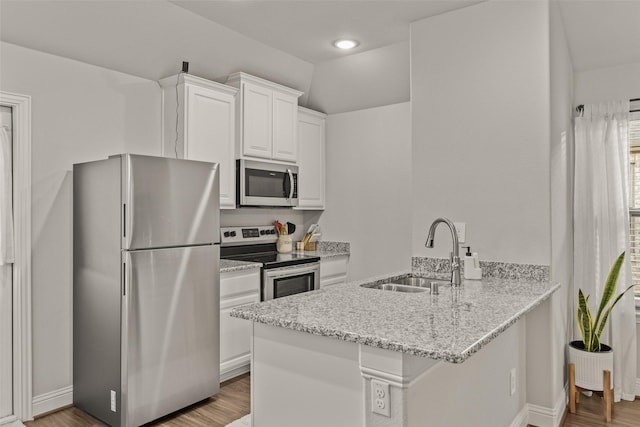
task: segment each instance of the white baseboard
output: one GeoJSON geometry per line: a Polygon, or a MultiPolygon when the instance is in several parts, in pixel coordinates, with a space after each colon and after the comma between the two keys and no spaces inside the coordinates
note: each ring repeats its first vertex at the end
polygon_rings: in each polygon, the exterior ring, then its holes
{"type": "Polygon", "coordinates": [[[565,384],[565,388],[558,398],[553,408],[549,408],[532,404],[528,404],[528,424],[539,427],[559,427],[567,405],[568,397],[567,387],[565,384]]]}
{"type": "Polygon", "coordinates": [[[13,415],[8,416],[3,418],[0,418],[0,426],[7,427],[25,427],[23,423],[14,415],[13,415]]]}
{"type": "Polygon", "coordinates": [[[250,371],[250,363],[228,370],[224,373],[221,368],[220,377],[220,383],[221,383],[228,380],[250,371]]]}
{"type": "Polygon", "coordinates": [[[510,427],[527,427],[528,423],[528,419],[529,411],[528,406],[529,405],[525,404],[516,416],[510,425],[510,427]]]}
{"type": "Polygon", "coordinates": [[[36,396],[32,399],[33,411],[33,416],[35,416],[61,408],[73,404],[73,387],[69,386],[36,396]]]}
{"type": "Polygon", "coordinates": [[[640,398],[640,378],[637,378],[636,381],[635,392],[636,396],[639,396],[640,398]]]}

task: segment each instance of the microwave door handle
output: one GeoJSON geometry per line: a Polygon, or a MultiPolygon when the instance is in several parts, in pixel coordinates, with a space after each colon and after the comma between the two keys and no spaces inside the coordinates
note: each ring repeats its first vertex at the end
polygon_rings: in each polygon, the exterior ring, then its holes
{"type": "Polygon", "coordinates": [[[290,188],[288,199],[292,199],[293,198],[294,188],[294,180],[292,171],[289,169],[287,169],[287,172],[289,176],[290,188]]]}

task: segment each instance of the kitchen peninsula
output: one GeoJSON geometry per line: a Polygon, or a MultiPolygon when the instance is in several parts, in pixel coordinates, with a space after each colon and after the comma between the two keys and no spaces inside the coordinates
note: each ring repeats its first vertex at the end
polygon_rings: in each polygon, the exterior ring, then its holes
{"type": "Polygon", "coordinates": [[[360,285],[375,282],[389,282],[410,274],[403,272],[392,275],[338,286],[234,309],[232,316],[253,321],[252,382],[252,414],[254,425],[262,427],[313,426],[455,426],[459,425],[492,426],[514,424],[526,402],[526,314],[549,298],[560,286],[547,281],[488,278],[478,281],[464,281],[462,287],[441,286],[437,295],[427,292],[405,293],[366,288],[360,285]]]}

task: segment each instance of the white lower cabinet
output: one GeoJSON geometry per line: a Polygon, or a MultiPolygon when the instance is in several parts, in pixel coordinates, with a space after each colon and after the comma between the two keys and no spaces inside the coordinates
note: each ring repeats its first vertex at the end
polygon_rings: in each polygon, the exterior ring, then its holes
{"type": "Polygon", "coordinates": [[[246,320],[231,317],[230,312],[235,307],[260,301],[260,269],[252,269],[220,273],[220,382],[224,381],[246,372],[250,371],[252,323],[246,320]]]}
{"type": "Polygon", "coordinates": [[[346,283],[347,279],[348,262],[349,256],[347,255],[342,255],[338,256],[321,258],[320,267],[320,288],[333,285],[346,283]]]}

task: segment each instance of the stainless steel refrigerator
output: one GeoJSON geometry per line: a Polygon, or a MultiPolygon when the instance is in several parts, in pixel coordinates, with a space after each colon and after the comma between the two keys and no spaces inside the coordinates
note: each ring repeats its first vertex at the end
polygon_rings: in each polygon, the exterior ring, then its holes
{"type": "Polygon", "coordinates": [[[73,395],[74,405],[111,426],[138,426],[216,394],[219,390],[219,199],[218,164],[177,159],[124,154],[98,161],[73,165],[73,178],[73,395]]]}

